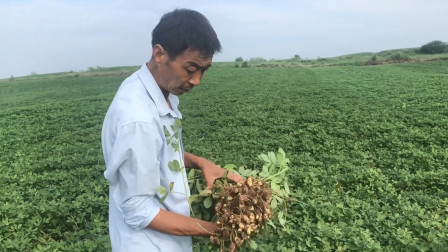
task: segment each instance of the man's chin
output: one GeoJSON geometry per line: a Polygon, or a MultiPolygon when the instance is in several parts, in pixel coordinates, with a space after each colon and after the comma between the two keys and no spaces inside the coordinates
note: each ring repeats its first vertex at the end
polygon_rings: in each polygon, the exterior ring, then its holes
{"type": "Polygon", "coordinates": [[[180,89],[175,93],[173,94],[175,95],[181,95],[190,91],[192,89],[180,89]]]}

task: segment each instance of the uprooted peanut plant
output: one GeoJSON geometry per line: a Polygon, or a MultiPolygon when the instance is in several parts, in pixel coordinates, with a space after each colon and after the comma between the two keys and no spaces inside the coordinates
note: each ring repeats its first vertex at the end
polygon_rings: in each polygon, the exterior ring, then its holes
{"type": "Polygon", "coordinates": [[[250,177],[245,180],[240,181],[236,184],[229,184],[224,187],[222,191],[216,193],[215,197],[218,201],[215,206],[215,211],[217,222],[217,229],[214,234],[210,237],[211,242],[219,245],[222,251],[228,241],[232,249],[236,249],[243,245],[244,241],[250,239],[251,234],[257,234],[272,217],[270,205],[272,194],[272,190],[269,185],[265,180],[250,177]]]}
{"type": "Polygon", "coordinates": [[[203,190],[205,183],[201,176],[195,176],[195,171],[191,169],[188,176],[191,192],[189,200],[192,206],[193,214],[195,217],[216,222],[217,226],[216,232],[210,236],[210,241],[218,245],[221,251],[235,250],[244,245],[246,240],[249,247],[256,249],[257,245],[251,238],[259,233],[268,224],[273,227],[280,226],[286,227],[286,223],[287,209],[286,205],[290,193],[286,173],[288,166],[289,160],[282,149],[279,149],[278,153],[271,152],[257,156],[265,164],[259,169],[248,169],[240,166],[237,171],[235,165],[226,165],[225,168],[229,171],[240,174],[244,179],[237,183],[235,183],[226,179],[218,180],[215,184],[213,191],[209,190],[203,190]]]}
{"type": "MultiPolygon", "coordinates": [[[[260,168],[248,169],[241,165],[237,171],[235,165],[226,165],[224,168],[231,172],[239,174],[245,179],[237,183],[227,180],[225,175],[223,179],[215,181],[214,190],[205,190],[205,179],[200,175],[196,176],[194,168],[188,172],[188,180],[190,187],[190,195],[188,199],[193,217],[216,222],[217,230],[209,236],[211,243],[218,244],[221,251],[228,247],[232,251],[244,245],[245,241],[249,241],[250,248],[256,248],[257,244],[249,238],[257,233],[268,224],[275,228],[279,224],[285,228],[287,212],[286,203],[290,193],[286,173],[288,169],[289,160],[286,156],[284,151],[280,148],[278,153],[270,152],[266,155],[261,153],[258,157],[265,164],[260,168]]],[[[179,154],[179,160],[182,160],[179,134],[182,124],[180,119],[176,119],[175,124],[171,126],[172,133],[165,127],[164,132],[168,144],[179,154]]],[[[182,161],[173,160],[168,163],[170,171],[181,172],[186,168],[182,161]]],[[[173,188],[173,183],[170,183],[169,188],[159,186],[158,191],[161,196],[160,201],[164,201],[173,188]]],[[[187,185],[184,184],[185,192],[180,194],[188,195],[187,185]]]]}

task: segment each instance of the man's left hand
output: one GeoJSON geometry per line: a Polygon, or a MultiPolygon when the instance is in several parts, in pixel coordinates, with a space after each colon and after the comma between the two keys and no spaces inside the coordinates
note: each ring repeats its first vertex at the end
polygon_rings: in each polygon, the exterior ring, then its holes
{"type": "MultiPolygon", "coordinates": [[[[199,157],[187,152],[184,152],[184,157],[185,167],[194,168],[200,168],[205,179],[207,184],[207,189],[212,189],[215,180],[223,177],[227,170],[224,169],[210,161],[204,158],[199,157]]],[[[227,178],[233,181],[237,182],[243,179],[241,176],[231,172],[227,172],[227,178]]]]}
{"type": "Polygon", "coordinates": [[[220,178],[223,177],[226,172],[228,172],[227,174],[227,178],[235,182],[239,182],[242,178],[241,176],[231,172],[229,172],[226,170],[217,165],[213,164],[212,162],[208,161],[202,166],[204,167],[200,167],[207,184],[207,189],[212,189],[215,180],[220,178]]]}

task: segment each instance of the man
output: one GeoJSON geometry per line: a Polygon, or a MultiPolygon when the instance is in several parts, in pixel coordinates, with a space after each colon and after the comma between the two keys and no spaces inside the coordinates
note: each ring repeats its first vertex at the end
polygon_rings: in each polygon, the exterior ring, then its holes
{"type": "MultiPolygon", "coordinates": [[[[169,163],[177,162],[182,167],[200,168],[207,182],[208,188],[212,187],[214,180],[223,176],[225,170],[205,159],[183,151],[180,128],[178,122],[182,117],[178,109],[178,96],[189,91],[199,84],[204,73],[211,66],[213,54],[222,49],[215,32],[206,18],[196,11],[181,9],[165,14],[153,31],[152,45],[153,49],[151,60],[122,83],[105,117],[102,132],[102,144],[106,167],[105,176],[110,184],[109,199],[109,228],[112,247],[113,251],[128,251],[132,252],[147,251],[192,251],[192,235],[202,236],[209,235],[216,229],[216,224],[189,217],[189,210],[186,173],[185,169],[173,170],[169,163]],[[159,186],[168,188],[173,181],[172,191],[178,193],[170,193],[166,199],[160,201],[162,196],[157,191],[159,186]]],[[[242,177],[229,172],[228,178],[237,181],[242,177]]]]}

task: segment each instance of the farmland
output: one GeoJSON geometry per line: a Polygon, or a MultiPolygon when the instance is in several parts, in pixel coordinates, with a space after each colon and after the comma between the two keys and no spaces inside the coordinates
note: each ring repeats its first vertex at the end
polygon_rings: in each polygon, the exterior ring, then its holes
{"type": "MultiPolygon", "coordinates": [[[[186,150],[209,159],[220,165],[232,164],[259,170],[258,154],[283,149],[292,162],[288,171],[292,197],[288,219],[291,229],[271,229],[257,240],[259,251],[444,251],[448,245],[448,60],[398,64],[355,66],[266,68],[262,67],[237,68],[217,65],[207,72],[201,85],[189,93],[180,97],[183,116],[183,142],[186,150]]],[[[132,68],[104,70],[89,75],[63,74],[0,81],[0,183],[3,189],[0,195],[0,251],[110,251],[107,220],[108,202],[108,186],[103,174],[105,168],[101,148],[101,125],[107,109],[126,72],[137,69],[132,68]]],[[[197,238],[194,250],[200,251],[204,241],[197,238]]]]}

